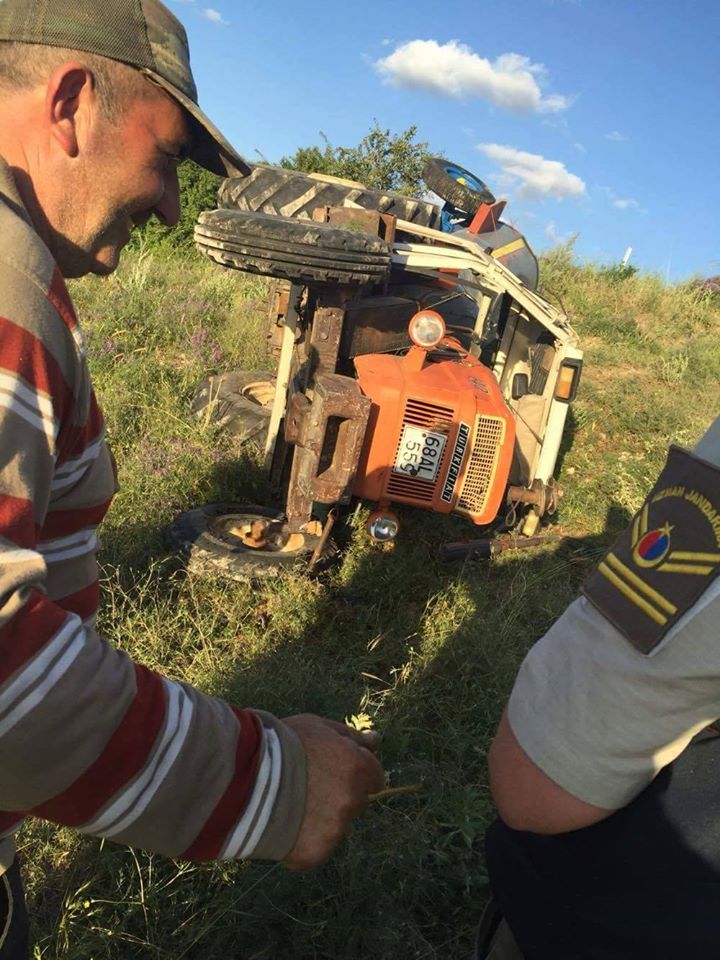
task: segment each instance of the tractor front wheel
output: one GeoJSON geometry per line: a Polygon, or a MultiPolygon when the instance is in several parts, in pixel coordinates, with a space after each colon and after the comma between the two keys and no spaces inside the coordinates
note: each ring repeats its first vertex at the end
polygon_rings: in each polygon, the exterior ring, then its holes
{"type": "MultiPolygon", "coordinates": [[[[167,541],[187,558],[189,572],[196,575],[218,577],[244,582],[277,577],[285,570],[309,564],[321,538],[309,533],[287,533],[284,529],[282,514],[270,508],[244,504],[207,504],[181,514],[167,530],[167,541]]],[[[329,539],[324,547],[321,559],[331,557],[336,547],[329,539]]]]}
{"type": "Polygon", "coordinates": [[[424,164],[423,177],[427,186],[443,199],[459,210],[471,215],[475,214],[480,206],[495,203],[496,199],[485,183],[465,168],[443,158],[431,158],[424,164]]]}
{"type": "Polygon", "coordinates": [[[195,242],[201,252],[222,265],[253,273],[285,279],[304,284],[315,283],[360,284],[380,282],[386,278],[390,270],[391,254],[388,245],[377,236],[336,228],[327,224],[235,210],[216,210],[202,213],[195,228],[195,242]]]}

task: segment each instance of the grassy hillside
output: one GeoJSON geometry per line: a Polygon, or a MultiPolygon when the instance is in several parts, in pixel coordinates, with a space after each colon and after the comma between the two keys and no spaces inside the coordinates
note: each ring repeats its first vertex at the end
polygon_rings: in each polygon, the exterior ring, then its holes
{"type": "Polygon", "coordinates": [[[348,548],[341,563],[315,581],[288,576],[274,583],[248,586],[188,578],[163,546],[161,529],[179,510],[211,500],[268,498],[257,450],[237,453],[228,438],[193,420],[187,410],[197,382],[210,371],[271,366],[264,352],[264,283],[192,258],[184,261],[134,253],[112,279],[79,281],[72,289],[89,338],[91,363],[120,470],[122,488],[104,527],[102,632],[136,658],[176,679],[191,681],[211,693],[283,715],[309,709],[338,718],[362,715],[383,735],[382,757],[393,785],[421,783],[421,792],[375,805],[328,866],[307,875],[294,875],[268,864],[188,865],[94,841],[44,824],[32,824],[20,835],[38,958],[205,960],[442,960],[466,957],[486,891],[481,838],[492,815],[485,770],[485,752],[522,655],[575,595],[582,578],[638,504],[660,469],[669,441],[692,444],[720,408],[720,303],[689,289],[667,287],[657,278],[575,266],[566,250],[547,257],[543,273],[546,294],[563,302],[587,349],[585,374],[568,429],[559,478],[565,490],[556,529],[571,541],[484,565],[444,566],[435,558],[439,543],[471,532],[461,520],[405,510],[403,535],[393,555],[376,554],[363,538],[363,512],[348,521],[348,548]]]}

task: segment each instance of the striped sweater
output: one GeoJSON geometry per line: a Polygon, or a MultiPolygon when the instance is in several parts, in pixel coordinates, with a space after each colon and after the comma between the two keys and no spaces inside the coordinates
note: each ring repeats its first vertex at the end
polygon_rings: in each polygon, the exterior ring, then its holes
{"type": "Polygon", "coordinates": [[[113,460],[105,442],[103,419],[93,392],[82,337],[64,281],[23,206],[8,166],[0,157],[0,874],[13,861],[12,835],[27,814],[174,857],[196,860],[252,857],[281,860],[293,846],[304,810],[305,760],[301,744],[290,728],[268,714],[238,709],[142,667],[97,634],[94,624],[99,597],[96,530],[116,489],[113,460]]]}

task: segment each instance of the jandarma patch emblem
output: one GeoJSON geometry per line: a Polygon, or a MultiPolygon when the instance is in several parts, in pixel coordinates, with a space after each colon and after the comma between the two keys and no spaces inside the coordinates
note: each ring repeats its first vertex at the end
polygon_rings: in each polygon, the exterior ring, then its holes
{"type": "Polygon", "coordinates": [[[672,447],[665,468],[639,513],[583,587],[586,596],[627,638],[637,649],[646,654],[651,653],[671,628],[692,606],[720,571],[720,469],[677,447],[672,447]]]}
{"type": "Polygon", "coordinates": [[[672,526],[668,523],[663,528],[654,530],[641,536],[641,539],[635,542],[633,553],[633,559],[636,565],[646,568],[654,568],[664,561],[669,552],[671,542],[672,526]]]}

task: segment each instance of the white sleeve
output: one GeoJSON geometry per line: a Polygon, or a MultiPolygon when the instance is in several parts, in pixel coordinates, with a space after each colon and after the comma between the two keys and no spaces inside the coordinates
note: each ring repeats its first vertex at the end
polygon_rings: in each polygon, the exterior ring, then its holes
{"type": "Polygon", "coordinates": [[[585,598],[575,601],[551,629],[532,649],[520,669],[509,703],[509,721],[516,738],[529,757],[550,778],[577,798],[606,809],[619,809],[636,796],[662,768],[678,756],[697,732],[720,716],[720,578],[716,579],[668,634],[659,653],[649,658],[637,651],[585,598]]]}

